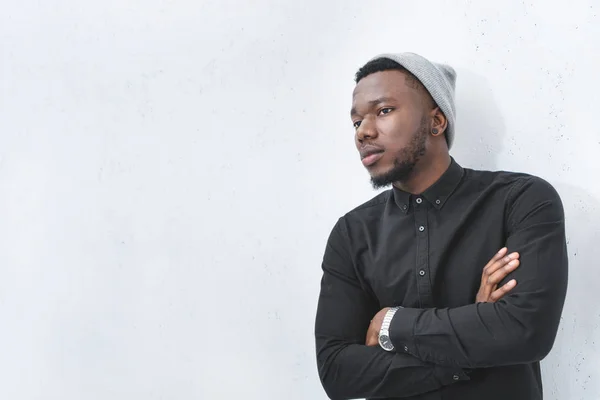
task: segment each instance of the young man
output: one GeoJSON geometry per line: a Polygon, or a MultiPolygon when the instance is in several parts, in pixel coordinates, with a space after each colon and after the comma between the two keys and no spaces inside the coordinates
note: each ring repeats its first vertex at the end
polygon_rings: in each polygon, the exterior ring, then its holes
{"type": "Polygon", "coordinates": [[[315,329],[318,370],[324,388],[331,399],[363,398],[473,400],[542,400],[542,387],[539,362],[550,352],[554,342],[566,294],[568,266],[563,208],[558,194],[549,183],[535,176],[519,173],[478,171],[461,167],[448,153],[455,137],[454,70],[449,66],[433,63],[417,54],[407,53],[378,55],[357,72],[351,112],[357,149],[375,188],[393,187],[343,216],[336,222],[327,243],[322,266],[323,272],[315,329]]]}

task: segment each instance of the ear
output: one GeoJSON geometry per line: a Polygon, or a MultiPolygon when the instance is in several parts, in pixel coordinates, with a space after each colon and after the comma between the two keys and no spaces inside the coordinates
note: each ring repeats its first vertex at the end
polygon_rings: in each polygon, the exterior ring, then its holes
{"type": "Polygon", "coordinates": [[[447,120],[445,116],[438,106],[431,111],[432,115],[431,122],[431,134],[434,136],[443,136],[448,124],[447,120]]]}

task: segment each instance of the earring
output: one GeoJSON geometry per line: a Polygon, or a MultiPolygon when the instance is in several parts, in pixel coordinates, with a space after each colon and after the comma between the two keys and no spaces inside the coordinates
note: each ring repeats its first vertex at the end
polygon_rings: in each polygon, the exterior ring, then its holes
{"type": "Polygon", "coordinates": [[[432,130],[432,134],[434,134],[434,135],[438,134],[438,130],[437,128],[433,128],[432,130]]]}

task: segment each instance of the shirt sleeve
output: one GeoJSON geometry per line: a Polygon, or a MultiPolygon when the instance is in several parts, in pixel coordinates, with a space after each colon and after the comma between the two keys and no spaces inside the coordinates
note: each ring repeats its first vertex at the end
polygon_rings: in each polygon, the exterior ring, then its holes
{"type": "Polygon", "coordinates": [[[365,345],[366,334],[371,319],[379,310],[379,306],[372,296],[361,285],[348,252],[340,219],[329,237],[322,265],[323,273],[315,325],[316,350],[319,376],[326,392],[331,399],[372,398],[389,397],[407,397],[436,390],[445,385],[470,379],[460,368],[439,366],[432,363],[424,362],[410,355],[384,351],[379,346],[369,347],[365,345]]]}
{"type": "Polygon", "coordinates": [[[508,237],[506,245],[510,252],[520,252],[520,266],[505,278],[502,284],[513,278],[517,280],[517,286],[497,303],[479,303],[456,308],[420,309],[399,309],[391,322],[390,337],[396,348],[406,346],[408,352],[423,361],[441,365],[468,368],[478,368],[529,363],[541,360],[549,353],[554,343],[565,299],[568,275],[568,264],[563,207],[559,195],[550,184],[539,178],[532,177],[524,179],[515,186],[509,200],[507,216],[508,237]]]}

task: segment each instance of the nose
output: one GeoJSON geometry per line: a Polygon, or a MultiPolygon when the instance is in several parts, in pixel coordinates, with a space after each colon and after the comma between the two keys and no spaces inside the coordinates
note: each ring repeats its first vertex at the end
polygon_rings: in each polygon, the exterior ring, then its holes
{"type": "Polygon", "coordinates": [[[361,121],[360,125],[356,131],[356,138],[357,142],[362,143],[367,140],[371,140],[377,137],[377,132],[376,125],[374,120],[370,118],[366,118],[361,121]]]}

